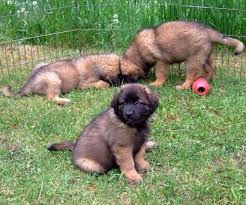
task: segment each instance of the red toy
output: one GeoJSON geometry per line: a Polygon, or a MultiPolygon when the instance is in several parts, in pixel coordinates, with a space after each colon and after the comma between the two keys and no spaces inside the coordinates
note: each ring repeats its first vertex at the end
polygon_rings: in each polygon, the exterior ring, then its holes
{"type": "Polygon", "coordinates": [[[202,77],[198,78],[192,85],[192,88],[193,92],[197,94],[202,96],[207,94],[210,90],[210,86],[209,83],[203,78],[202,77]]]}

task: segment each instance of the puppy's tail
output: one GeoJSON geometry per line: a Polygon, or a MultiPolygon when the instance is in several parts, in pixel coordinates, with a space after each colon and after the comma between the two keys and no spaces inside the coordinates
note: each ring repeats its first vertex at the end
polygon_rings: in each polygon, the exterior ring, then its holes
{"type": "Polygon", "coordinates": [[[29,84],[24,85],[19,91],[15,92],[13,92],[10,86],[6,86],[0,89],[0,92],[2,92],[3,96],[8,97],[23,96],[28,94],[32,91],[31,90],[28,85],[29,84]]]}
{"type": "Polygon", "coordinates": [[[48,150],[51,151],[68,150],[72,151],[73,149],[74,144],[73,142],[65,141],[63,142],[52,144],[48,147],[48,150]]]}
{"type": "Polygon", "coordinates": [[[208,34],[212,42],[219,43],[225,45],[230,46],[235,48],[234,53],[234,55],[238,55],[242,53],[244,49],[244,44],[240,41],[238,39],[227,37],[217,31],[216,31],[212,29],[207,29],[208,34]]]}
{"type": "MultiPolygon", "coordinates": [[[[3,96],[9,97],[22,96],[30,94],[32,91],[33,85],[32,87],[33,83],[33,80],[31,76],[29,79],[23,87],[17,92],[16,93],[12,91],[10,86],[7,86],[0,88],[0,92],[2,92],[3,96]]],[[[42,68],[50,64],[46,63],[39,63],[41,64],[37,64],[34,68],[34,69],[37,73],[39,69],[44,69],[42,68]]]]}

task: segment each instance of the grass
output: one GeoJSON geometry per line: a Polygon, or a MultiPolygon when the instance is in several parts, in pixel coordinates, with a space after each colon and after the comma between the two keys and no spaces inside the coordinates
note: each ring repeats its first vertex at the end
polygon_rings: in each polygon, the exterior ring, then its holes
{"type": "Polygon", "coordinates": [[[245,36],[241,38],[245,43],[246,24],[245,17],[245,4],[244,0],[240,0],[224,1],[220,0],[215,1],[211,0],[207,1],[183,1],[180,6],[178,0],[167,1],[155,0],[148,1],[144,0],[129,1],[113,0],[115,1],[92,0],[93,1],[81,0],[78,1],[79,8],[77,11],[75,1],[65,0],[51,0],[33,1],[37,3],[35,4],[30,0],[26,1],[16,0],[4,0],[0,2],[0,14],[1,18],[0,41],[4,42],[14,40],[19,43],[23,44],[60,45],[61,43],[73,48],[90,48],[94,47],[98,49],[121,48],[126,48],[128,44],[135,34],[137,29],[157,25],[166,21],[181,19],[198,21],[218,30],[227,35],[245,36]],[[60,32],[77,29],[81,32],[72,32],[67,35],[61,34],[46,36],[53,33],[60,32]],[[40,38],[35,36],[45,35],[40,38]]]}
{"type": "MultiPolygon", "coordinates": [[[[0,56],[2,56],[0,63],[0,76],[2,80],[2,83],[0,83],[0,87],[6,84],[14,85],[21,82],[28,77],[33,69],[38,63],[49,62],[53,62],[57,60],[68,58],[72,58],[80,55],[80,51],[75,49],[68,49],[64,47],[53,47],[38,45],[27,45],[10,44],[3,46],[0,50],[0,56]]],[[[229,77],[232,79],[238,80],[242,82],[246,81],[246,54],[245,52],[238,56],[234,56],[229,48],[224,46],[220,47],[216,46],[213,50],[216,61],[217,76],[221,79],[229,77]]],[[[184,75],[184,66],[182,63],[180,67],[176,65],[169,71],[173,74],[180,75],[184,75]]],[[[98,51],[92,48],[90,49],[83,50],[83,53],[87,54],[94,53],[105,53],[105,51],[103,50],[98,51]]],[[[116,51],[116,53],[121,54],[122,52],[116,51]]]]}
{"type": "MultiPolygon", "coordinates": [[[[160,105],[153,118],[151,138],[159,143],[159,147],[146,155],[152,167],[147,173],[143,183],[134,187],[129,186],[118,170],[113,170],[105,175],[85,174],[73,167],[70,152],[49,153],[46,148],[51,143],[69,139],[75,140],[84,126],[95,116],[108,106],[117,88],[102,90],[76,90],[65,95],[75,102],[70,106],[60,107],[41,96],[33,96],[20,99],[11,99],[0,96],[0,204],[217,204],[246,204],[245,181],[246,165],[245,156],[246,116],[245,53],[239,58],[232,58],[227,52],[216,52],[219,71],[213,84],[211,93],[205,97],[199,97],[189,90],[181,92],[175,91],[174,86],[182,81],[181,77],[171,76],[166,86],[155,90],[160,96],[160,105]]],[[[38,1],[36,6],[30,1],[4,1],[0,1],[0,86],[10,84],[15,89],[21,85],[37,62],[78,55],[78,49],[89,51],[124,51],[139,28],[156,25],[164,21],[179,19],[197,20],[228,35],[244,36],[246,32],[245,9],[244,0],[222,1],[182,1],[182,5],[178,6],[178,1],[106,1],[98,0],[86,1],[79,0],[80,8],[78,14],[73,2],[69,0],[46,0],[38,1]],[[65,29],[71,32],[64,33],[65,29]]],[[[177,69],[173,74],[181,72],[177,69]]],[[[241,38],[245,43],[245,36],[241,38]]]]}
{"type": "MultiPolygon", "coordinates": [[[[78,55],[81,49],[84,53],[107,52],[113,52],[121,54],[126,50],[137,31],[142,28],[154,26],[166,21],[179,19],[183,19],[197,21],[216,29],[227,35],[235,36],[245,42],[246,24],[245,7],[244,0],[240,0],[224,1],[220,0],[214,1],[211,0],[207,1],[182,1],[181,6],[178,0],[166,1],[153,0],[149,1],[144,0],[128,1],[123,2],[119,0],[110,1],[94,0],[90,1],[84,0],[78,0],[78,11],[76,8],[76,1],[64,0],[47,0],[37,1],[29,0],[25,1],[19,0],[4,0],[0,2],[0,74],[3,78],[8,72],[8,81],[13,68],[24,78],[28,75],[36,63],[52,61],[59,59],[78,55]]],[[[245,76],[245,52],[241,62],[231,56],[231,49],[228,53],[227,47],[223,46],[223,49],[216,50],[217,58],[223,66],[228,68],[228,76],[245,76]]]]}
{"type": "MultiPolygon", "coordinates": [[[[212,89],[209,95],[202,97],[193,94],[190,90],[179,92],[173,87],[183,80],[179,77],[171,76],[166,86],[153,90],[160,94],[160,105],[153,118],[152,125],[151,139],[159,142],[159,147],[146,155],[146,159],[150,162],[152,168],[147,173],[143,183],[133,187],[128,185],[125,179],[118,170],[113,170],[104,175],[82,173],[71,164],[71,152],[50,153],[46,148],[51,143],[69,139],[75,140],[83,127],[95,116],[108,106],[117,88],[113,88],[102,90],[77,90],[64,95],[75,103],[65,107],[60,107],[41,96],[33,96],[20,99],[11,99],[0,96],[0,198],[1,204],[217,204],[245,204],[246,195],[245,184],[246,163],[245,159],[246,113],[246,99],[245,84],[228,80],[222,82],[217,80],[212,83],[212,89]]],[[[147,79],[142,83],[148,83],[147,79]]]]}
{"type": "MultiPolygon", "coordinates": [[[[147,0],[123,1],[118,0],[110,1],[94,0],[90,1],[84,0],[78,0],[78,11],[75,1],[65,0],[45,0],[39,1],[29,0],[25,1],[19,0],[2,0],[0,3],[0,71],[1,78],[7,75],[7,80],[11,80],[12,70],[16,70],[23,78],[27,76],[35,65],[40,62],[47,62],[78,55],[81,49],[84,53],[107,52],[113,52],[121,54],[126,50],[137,31],[142,28],[154,26],[166,21],[179,19],[183,19],[197,21],[216,29],[227,35],[236,36],[246,43],[245,39],[246,27],[246,16],[244,0],[240,0],[224,1],[220,0],[214,1],[192,1],[173,1],[147,0]]],[[[215,53],[220,64],[229,71],[221,73],[228,73],[225,77],[230,76],[243,80],[245,79],[245,53],[238,59],[231,57],[231,51],[224,46],[223,49],[217,49],[215,53]]]]}

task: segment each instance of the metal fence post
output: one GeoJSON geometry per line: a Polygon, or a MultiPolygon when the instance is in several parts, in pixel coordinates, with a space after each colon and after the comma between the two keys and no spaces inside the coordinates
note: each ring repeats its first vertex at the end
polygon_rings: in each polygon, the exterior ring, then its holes
{"type": "Polygon", "coordinates": [[[76,18],[75,16],[76,20],[75,18],[76,24],[76,29],[78,29],[77,31],[77,35],[79,48],[78,48],[81,55],[82,49],[82,43],[80,39],[81,39],[80,35],[80,31],[79,18],[79,0],[75,0],[75,12],[76,18]]]}
{"type": "Polygon", "coordinates": [[[79,25],[78,26],[79,22],[79,1],[77,0],[75,0],[75,8],[76,16],[77,22],[76,20],[77,29],[79,25]]]}
{"type": "Polygon", "coordinates": [[[178,14],[179,16],[178,17],[180,21],[182,18],[182,0],[178,0],[178,14]]]}
{"type": "MultiPolygon", "coordinates": [[[[160,12],[162,23],[164,20],[164,15],[163,8],[162,1],[160,1],[160,12]]],[[[165,4],[165,0],[164,1],[164,6],[165,4]]]]}

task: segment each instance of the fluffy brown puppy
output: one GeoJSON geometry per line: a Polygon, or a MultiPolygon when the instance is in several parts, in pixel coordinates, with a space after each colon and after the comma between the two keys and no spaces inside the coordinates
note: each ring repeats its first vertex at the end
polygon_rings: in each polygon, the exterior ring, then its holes
{"type": "Polygon", "coordinates": [[[143,171],[149,168],[149,164],[145,161],[144,156],[145,150],[147,145],[146,141],[149,134],[149,119],[156,109],[158,105],[158,97],[147,88],[146,86],[138,84],[128,84],[121,87],[119,91],[114,97],[109,108],[91,121],[81,133],[79,138],[75,143],[63,142],[49,146],[48,150],[63,150],[67,149],[72,150],[72,158],[74,165],[86,172],[90,172],[103,173],[108,171],[115,167],[119,167],[121,171],[131,183],[135,183],[143,179],[136,170],[136,168],[143,171]]]}
{"type": "Polygon", "coordinates": [[[70,99],[62,98],[58,97],[61,93],[65,93],[73,89],[78,88],[82,89],[95,87],[96,88],[105,88],[110,86],[110,84],[114,84],[118,80],[120,73],[120,63],[119,56],[115,54],[100,54],[94,55],[82,56],[78,58],[66,60],[62,60],[54,63],[48,64],[42,64],[38,65],[29,78],[26,84],[16,93],[11,93],[10,87],[6,87],[2,88],[3,95],[9,97],[17,95],[23,96],[24,95],[36,93],[39,94],[45,94],[49,100],[52,100],[62,105],[70,103],[70,99]]]}
{"type": "Polygon", "coordinates": [[[243,43],[237,39],[226,37],[219,32],[194,22],[178,21],[174,21],[165,23],[153,28],[149,28],[138,32],[127,51],[124,54],[121,59],[121,73],[126,76],[129,82],[134,82],[141,77],[148,73],[151,67],[155,65],[155,70],[156,80],[150,84],[153,86],[162,86],[168,78],[168,68],[170,64],[185,62],[187,75],[185,82],[181,85],[175,87],[178,89],[188,89],[197,78],[198,78],[202,71],[204,72],[204,76],[208,81],[212,78],[215,68],[215,64],[212,53],[213,44],[218,43],[234,47],[235,49],[234,55],[238,55],[243,51],[244,47],[243,43]]]}

